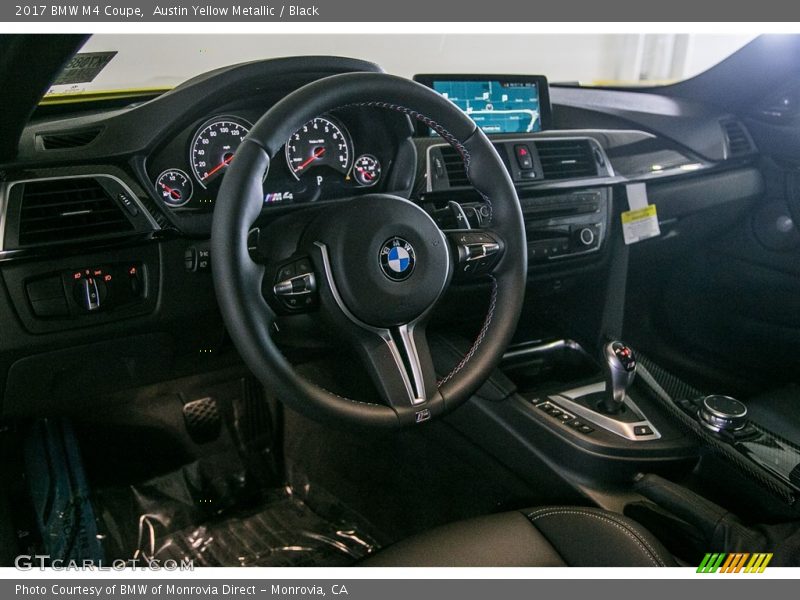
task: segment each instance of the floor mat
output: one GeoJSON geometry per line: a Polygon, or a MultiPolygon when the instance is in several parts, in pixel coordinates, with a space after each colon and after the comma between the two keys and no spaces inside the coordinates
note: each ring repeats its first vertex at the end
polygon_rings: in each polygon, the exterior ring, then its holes
{"type": "Polygon", "coordinates": [[[223,461],[209,467],[207,463],[193,463],[177,471],[138,485],[99,491],[96,495],[95,503],[107,556],[113,559],[133,559],[149,561],[192,560],[195,566],[347,566],[376,551],[379,546],[368,523],[324,491],[299,478],[283,488],[259,491],[256,498],[247,492],[240,472],[221,469],[223,461]]]}

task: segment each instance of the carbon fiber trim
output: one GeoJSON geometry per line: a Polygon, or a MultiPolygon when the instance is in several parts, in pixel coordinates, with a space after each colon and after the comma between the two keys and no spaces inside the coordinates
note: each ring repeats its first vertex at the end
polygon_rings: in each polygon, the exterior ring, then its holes
{"type": "Polygon", "coordinates": [[[640,353],[637,353],[639,361],[637,373],[650,389],[654,397],[666,409],[668,413],[686,429],[698,437],[707,448],[732,463],[747,476],[766,488],[788,505],[793,506],[797,500],[796,491],[777,477],[705,430],[699,423],[684,412],[674,401],[682,399],[690,399],[705,395],[703,392],[687,384],[640,353]]]}

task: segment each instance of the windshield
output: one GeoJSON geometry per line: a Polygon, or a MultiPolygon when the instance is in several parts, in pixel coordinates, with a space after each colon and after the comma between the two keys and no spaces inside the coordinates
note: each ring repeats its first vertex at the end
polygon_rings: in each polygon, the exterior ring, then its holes
{"type": "Polygon", "coordinates": [[[248,35],[93,35],[47,95],[156,90],[170,89],[197,75],[216,68],[247,61],[284,56],[313,55],[339,55],[369,60],[382,66],[387,72],[407,77],[421,72],[543,74],[553,83],[614,86],[661,85],[692,77],[714,65],[753,39],[754,35],[666,34],[476,34],[314,35],[292,34],[248,35]]]}

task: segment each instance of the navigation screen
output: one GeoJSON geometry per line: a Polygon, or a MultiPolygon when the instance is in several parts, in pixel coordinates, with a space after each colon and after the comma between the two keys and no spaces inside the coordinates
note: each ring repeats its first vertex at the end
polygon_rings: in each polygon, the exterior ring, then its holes
{"type": "Polygon", "coordinates": [[[538,85],[534,82],[521,82],[434,80],[432,84],[433,89],[450,100],[474,120],[479,127],[487,134],[500,133],[527,133],[542,131],[542,118],[540,110],[540,97],[538,85]]]}

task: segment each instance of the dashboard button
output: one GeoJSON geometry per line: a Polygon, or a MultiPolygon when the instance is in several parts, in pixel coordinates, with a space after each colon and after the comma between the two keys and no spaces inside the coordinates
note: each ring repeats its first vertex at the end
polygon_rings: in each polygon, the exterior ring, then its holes
{"type": "Polygon", "coordinates": [[[515,144],[514,149],[515,155],[520,169],[525,170],[529,170],[533,168],[533,163],[529,147],[525,144],[515,144]]]}
{"type": "Polygon", "coordinates": [[[68,316],[69,312],[66,300],[63,296],[62,298],[53,298],[41,300],[36,300],[31,302],[32,309],[35,316],[40,317],[55,317],[68,316]]]}
{"type": "Polygon", "coordinates": [[[64,298],[64,291],[61,278],[57,276],[53,276],[33,281],[27,284],[27,290],[28,296],[31,301],[36,301],[47,300],[57,298],[64,298]]]}
{"type": "Polygon", "coordinates": [[[134,201],[126,194],[120,193],[117,197],[118,201],[122,204],[130,215],[135,217],[139,214],[139,210],[134,201]]]}

